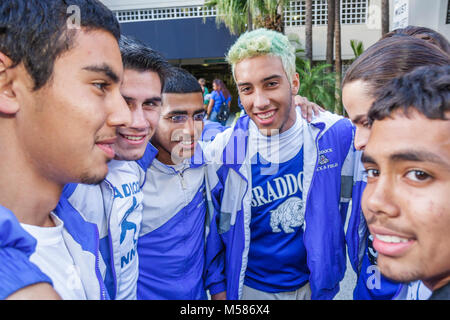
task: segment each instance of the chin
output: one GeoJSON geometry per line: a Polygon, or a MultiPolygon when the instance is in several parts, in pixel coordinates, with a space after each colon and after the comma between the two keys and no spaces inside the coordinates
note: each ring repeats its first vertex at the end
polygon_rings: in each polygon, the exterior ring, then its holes
{"type": "Polygon", "coordinates": [[[388,278],[394,281],[399,282],[406,283],[414,281],[420,279],[421,275],[416,268],[403,264],[396,265],[396,263],[388,263],[379,258],[378,261],[378,265],[381,273],[388,278]]]}
{"type": "Polygon", "coordinates": [[[141,154],[116,154],[114,160],[133,161],[141,159],[143,157],[143,153],[141,154]]]}
{"type": "Polygon", "coordinates": [[[95,185],[100,183],[101,182],[106,178],[108,171],[108,169],[106,169],[103,173],[97,172],[93,173],[89,172],[90,173],[86,172],[80,176],[80,182],[83,184],[95,185]]]}
{"type": "Polygon", "coordinates": [[[145,145],[143,148],[126,150],[114,149],[115,153],[114,161],[115,160],[134,161],[142,158],[146,150],[145,145]]]}

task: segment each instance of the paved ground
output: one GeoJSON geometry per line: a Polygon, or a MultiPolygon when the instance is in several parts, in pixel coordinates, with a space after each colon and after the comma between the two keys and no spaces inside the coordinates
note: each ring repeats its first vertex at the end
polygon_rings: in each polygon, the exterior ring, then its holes
{"type": "Polygon", "coordinates": [[[353,300],[353,290],[355,286],[356,282],[356,275],[352,268],[349,260],[347,258],[347,268],[345,276],[343,280],[341,281],[340,286],[340,290],[339,292],[334,299],[335,300],[353,300]]]}
{"type": "MultiPolygon", "coordinates": [[[[334,300],[353,300],[353,290],[356,284],[356,273],[354,272],[347,255],[347,263],[346,272],[343,280],[341,281],[340,285],[340,289],[339,293],[335,296],[334,300]]],[[[345,230],[347,230],[349,216],[350,218],[352,203],[350,200],[349,207],[347,214],[347,220],[345,224],[345,230]]]]}

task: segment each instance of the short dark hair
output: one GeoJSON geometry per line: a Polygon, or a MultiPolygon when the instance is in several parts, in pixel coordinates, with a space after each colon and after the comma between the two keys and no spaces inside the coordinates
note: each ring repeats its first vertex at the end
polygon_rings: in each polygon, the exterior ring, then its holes
{"type": "Polygon", "coordinates": [[[0,51],[9,57],[13,62],[13,68],[22,62],[34,82],[34,90],[38,90],[46,84],[53,74],[54,63],[59,56],[72,48],[76,33],[76,29],[68,29],[68,23],[73,15],[69,7],[76,6],[80,13],[79,26],[89,30],[101,29],[111,33],[117,40],[120,35],[120,26],[114,15],[107,7],[97,0],[0,0],[0,51]]]}
{"type": "Polygon", "coordinates": [[[195,93],[197,92],[202,93],[202,89],[196,78],[190,73],[184,69],[177,67],[172,67],[163,89],[163,93],[195,93]]]}
{"type": "Polygon", "coordinates": [[[448,54],[450,54],[450,45],[445,36],[434,30],[426,27],[416,26],[409,25],[408,27],[396,29],[384,35],[383,38],[391,37],[404,36],[412,36],[421,39],[430,43],[436,46],[448,54]]]}
{"type": "Polygon", "coordinates": [[[161,88],[163,88],[166,78],[171,66],[165,58],[158,52],[138,40],[124,35],[120,36],[119,43],[124,69],[132,69],[140,72],[151,71],[158,73],[161,83],[161,88]]]}
{"type": "Polygon", "coordinates": [[[372,105],[368,113],[369,123],[371,124],[376,120],[382,120],[391,115],[394,111],[401,110],[407,117],[412,108],[430,119],[450,120],[445,113],[450,111],[450,66],[446,66],[428,66],[420,67],[409,73],[401,77],[396,78],[386,85],[384,89],[379,91],[380,93],[372,105]]]}

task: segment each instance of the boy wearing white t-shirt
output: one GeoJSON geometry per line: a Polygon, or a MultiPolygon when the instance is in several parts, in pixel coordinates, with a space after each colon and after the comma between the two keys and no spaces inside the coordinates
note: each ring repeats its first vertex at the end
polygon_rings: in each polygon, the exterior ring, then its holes
{"type": "Polygon", "coordinates": [[[120,94],[119,87],[123,72],[118,43],[120,32],[119,24],[111,11],[98,1],[74,0],[70,2],[82,18],[77,25],[70,23],[68,5],[63,1],[3,0],[0,4],[0,118],[0,224],[0,299],[42,299],[71,298],[104,299],[107,295],[98,266],[98,237],[97,228],[84,220],[82,216],[63,200],[58,203],[64,185],[71,182],[96,183],[104,178],[108,172],[107,162],[115,156],[111,145],[116,138],[116,128],[128,124],[130,116],[129,111],[120,94]],[[65,267],[45,261],[56,253],[64,261],[65,267]],[[64,283],[63,277],[73,281],[64,283]],[[73,273],[72,264],[78,272],[73,273]],[[54,283],[56,291],[49,285],[54,283]],[[70,293],[70,286],[76,289],[70,293]]]}

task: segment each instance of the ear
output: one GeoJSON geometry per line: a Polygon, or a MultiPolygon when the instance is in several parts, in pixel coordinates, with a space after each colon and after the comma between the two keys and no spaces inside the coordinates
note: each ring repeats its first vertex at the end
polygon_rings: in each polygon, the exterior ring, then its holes
{"type": "Polygon", "coordinates": [[[299,75],[297,72],[295,72],[292,78],[291,89],[292,91],[292,95],[297,95],[300,86],[299,75]]]}
{"type": "Polygon", "coordinates": [[[19,110],[19,106],[17,102],[15,93],[12,86],[13,82],[13,70],[10,68],[13,64],[12,60],[7,56],[4,53],[0,52],[0,113],[8,114],[11,115],[15,114],[19,110]]]}

